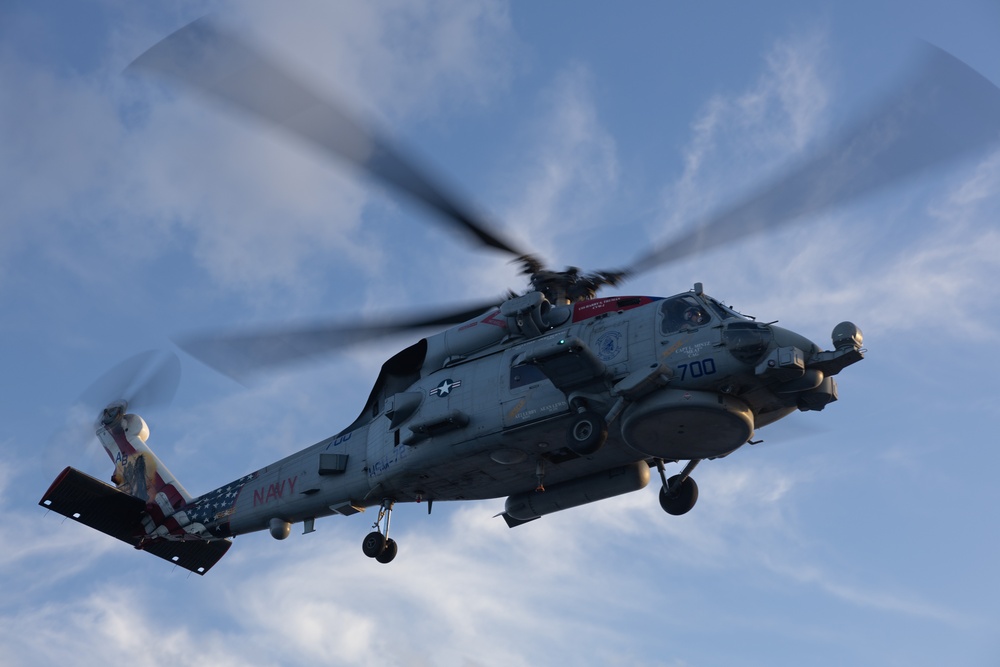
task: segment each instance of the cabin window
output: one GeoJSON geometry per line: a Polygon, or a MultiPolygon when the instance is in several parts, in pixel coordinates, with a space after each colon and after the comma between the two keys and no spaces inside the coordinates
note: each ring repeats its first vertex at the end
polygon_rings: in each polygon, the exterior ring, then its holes
{"type": "Polygon", "coordinates": [[[511,367],[510,376],[510,389],[513,389],[537,383],[543,380],[547,379],[541,368],[534,364],[522,364],[511,367]]]}

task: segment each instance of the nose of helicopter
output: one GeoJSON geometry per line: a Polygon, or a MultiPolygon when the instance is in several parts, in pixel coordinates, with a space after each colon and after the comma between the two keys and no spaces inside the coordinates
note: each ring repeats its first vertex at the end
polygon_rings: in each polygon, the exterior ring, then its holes
{"type": "Polygon", "coordinates": [[[772,340],[765,353],[756,365],[755,375],[762,380],[779,383],[781,393],[790,393],[815,389],[825,376],[821,370],[808,368],[809,363],[821,349],[816,344],[798,333],[772,325],[767,325],[772,340]]]}
{"type": "Polygon", "coordinates": [[[796,348],[802,351],[807,360],[822,349],[819,346],[810,340],[798,333],[777,326],[769,325],[773,336],[774,346],[778,348],[796,348]]]}
{"type": "Polygon", "coordinates": [[[770,357],[779,349],[790,350],[794,348],[800,350],[802,358],[808,359],[821,350],[818,345],[800,334],[777,326],[750,321],[731,322],[723,332],[724,345],[735,357],[745,363],[755,365],[770,357]]]}

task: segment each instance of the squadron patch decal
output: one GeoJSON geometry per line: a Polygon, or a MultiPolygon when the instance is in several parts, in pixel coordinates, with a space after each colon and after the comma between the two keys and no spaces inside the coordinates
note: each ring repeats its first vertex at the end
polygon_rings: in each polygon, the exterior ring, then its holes
{"type": "Polygon", "coordinates": [[[598,357],[603,361],[609,361],[615,358],[620,352],[622,348],[621,343],[621,333],[617,331],[608,331],[600,336],[596,341],[598,357]]]}

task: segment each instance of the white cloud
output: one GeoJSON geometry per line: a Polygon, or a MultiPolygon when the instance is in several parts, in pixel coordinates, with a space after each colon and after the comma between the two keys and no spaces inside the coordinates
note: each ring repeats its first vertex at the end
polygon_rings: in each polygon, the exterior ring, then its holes
{"type": "MultiPolygon", "coordinates": [[[[608,206],[620,185],[616,141],[600,119],[592,87],[591,74],[585,66],[575,62],[556,71],[530,109],[523,109],[525,124],[500,160],[498,191],[500,200],[497,231],[517,246],[537,254],[554,269],[562,269],[560,262],[579,262],[593,250],[586,247],[587,235],[579,233],[607,221],[608,206]]],[[[436,298],[458,301],[496,297],[507,289],[522,290],[527,282],[509,256],[465,251],[442,243],[442,252],[423,256],[406,256],[407,271],[421,277],[419,299],[436,298]]],[[[379,287],[383,293],[395,294],[398,290],[398,274],[387,274],[379,287]]]]}
{"type": "Polygon", "coordinates": [[[981,214],[989,214],[995,212],[997,207],[997,199],[1000,195],[1000,151],[996,151],[981,160],[975,167],[968,179],[954,187],[945,201],[931,208],[932,214],[943,222],[962,225],[968,227],[978,222],[981,214]]]}
{"type": "Polygon", "coordinates": [[[880,590],[869,583],[849,583],[844,580],[844,574],[834,575],[817,565],[789,563],[779,555],[774,558],[769,558],[763,563],[776,573],[801,584],[817,588],[826,594],[860,608],[866,608],[888,613],[928,619],[958,627],[977,622],[977,620],[967,615],[918,598],[905,592],[892,592],[885,590],[880,590]]]}
{"type": "MultiPolygon", "coordinates": [[[[388,567],[363,558],[359,547],[369,516],[321,519],[314,534],[276,543],[264,534],[238,537],[231,551],[205,578],[195,577],[77,525],[61,526],[5,506],[4,514],[22,534],[18,541],[29,555],[0,562],[6,581],[28,581],[23,574],[39,566],[57,575],[7,593],[14,599],[46,595],[55,586],[63,592],[53,601],[18,614],[12,606],[1,609],[0,640],[15,663],[34,664],[78,654],[81,666],[148,652],[150,637],[164,645],[146,656],[148,665],[187,664],[194,646],[199,659],[219,664],[458,665],[529,665],[561,659],[578,664],[651,664],[648,651],[629,647],[631,633],[651,622],[648,611],[663,606],[663,592],[651,580],[670,579],[668,606],[695,593],[689,587],[730,575],[755,581],[766,590],[805,587],[862,609],[953,623],[964,617],[911,594],[893,592],[873,581],[850,581],[850,573],[833,575],[818,563],[818,545],[802,540],[794,508],[810,477],[748,452],[698,468],[703,493],[697,507],[685,517],[669,517],[658,508],[654,488],[547,517],[512,530],[492,515],[503,505],[501,500],[443,506],[430,518],[423,516],[423,506],[399,506],[393,524],[401,553],[388,567]],[[635,618],[638,625],[607,624],[607,617],[635,618]]],[[[657,616],[655,623],[670,632],[680,632],[718,616],[712,605],[688,605],[685,614],[657,616]]]]}
{"type": "Polygon", "coordinates": [[[664,221],[658,224],[661,231],[674,232],[693,223],[697,218],[720,208],[720,202],[725,202],[775,168],[815,139],[818,131],[824,126],[831,93],[825,67],[826,37],[817,32],[778,42],[765,56],[765,71],[750,88],[738,93],[713,95],[691,125],[691,138],[684,152],[684,169],[680,177],[667,187],[664,221]]]}
{"type": "Polygon", "coordinates": [[[392,0],[375,6],[364,3],[342,3],[306,2],[296,12],[264,2],[231,3],[238,17],[281,57],[348,100],[361,102],[380,118],[395,123],[406,118],[438,112],[441,107],[484,103],[507,85],[511,72],[513,45],[507,3],[494,0],[473,4],[452,0],[440,2],[392,0]]]}
{"type": "Polygon", "coordinates": [[[823,126],[830,101],[829,72],[823,67],[828,57],[828,44],[824,33],[814,32],[800,35],[791,40],[779,40],[766,56],[767,70],[755,90],[741,97],[737,102],[744,114],[748,125],[766,124],[772,127],[771,133],[765,134],[763,150],[769,150],[769,146],[782,146],[790,150],[801,150],[814,140],[818,129],[823,126]],[[775,115],[782,121],[774,123],[775,115]]]}
{"type": "Polygon", "coordinates": [[[522,170],[514,182],[517,201],[503,214],[521,234],[549,256],[574,252],[573,241],[579,232],[604,220],[606,212],[602,206],[617,188],[619,171],[615,140],[599,119],[592,91],[591,75],[582,64],[573,64],[556,74],[555,80],[545,93],[541,111],[532,125],[526,148],[520,155],[522,170]]]}
{"type": "Polygon", "coordinates": [[[883,207],[851,211],[826,218],[820,224],[782,234],[779,246],[770,238],[752,242],[743,253],[740,267],[748,287],[740,291],[762,317],[790,312],[788,322],[825,333],[841,318],[856,321],[868,335],[883,337],[904,332],[926,334],[928,321],[947,325],[949,335],[972,341],[996,340],[998,320],[995,309],[970,310],[970,299],[983,304],[1000,304],[1000,287],[994,279],[1000,266],[1000,230],[995,221],[1000,208],[1000,153],[995,153],[951,177],[953,185],[928,190],[925,197],[904,197],[894,210],[883,207]],[[754,285],[768,285],[752,295],[754,285]]]}
{"type": "MultiPolygon", "coordinates": [[[[995,220],[1000,207],[1000,153],[992,153],[968,170],[938,171],[908,189],[905,184],[868,203],[798,221],[787,228],[740,241],[731,246],[688,259],[683,272],[705,282],[708,291],[767,321],[782,317],[782,325],[825,339],[836,322],[851,318],[873,337],[924,330],[928,321],[947,322],[950,330],[968,340],[994,340],[997,321],[990,311],[969,316],[969,296],[986,303],[1000,302],[1000,287],[993,278],[1000,266],[1000,235],[995,220]]],[[[668,189],[664,229],[677,229],[720,207],[718,202],[763,179],[823,133],[832,93],[824,36],[813,34],[802,40],[779,43],[766,57],[766,71],[748,91],[713,97],[693,124],[683,173],[668,189]]]]}
{"type": "MultiPolygon", "coordinates": [[[[118,62],[107,69],[86,74],[56,73],[6,52],[0,67],[5,86],[4,117],[18,128],[0,166],[0,174],[12,187],[4,223],[7,250],[25,244],[48,248],[45,253],[63,265],[68,258],[81,274],[101,273],[89,266],[93,254],[122,253],[122,262],[151,259],[189,243],[198,267],[224,286],[253,295],[270,286],[316,291],[316,276],[331,268],[329,256],[359,271],[375,272],[384,266],[382,254],[359,225],[373,187],[346,176],[340,164],[331,169],[309,151],[264,128],[217,112],[210,104],[181,92],[178,100],[164,97],[145,81],[121,77],[118,62]],[[87,250],[67,245],[67,223],[87,239],[87,250]]],[[[358,3],[314,6],[315,16],[261,3],[237,10],[233,22],[246,22],[287,51],[292,42],[320,85],[345,90],[344,99],[363,101],[394,121],[431,112],[442,99],[481,101],[506,82],[508,20],[503,3],[465,4],[399,3],[395,12],[358,3]]],[[[148,36],[150,27],[140,24],[121,27],[148,36]]],[[[124,55],[123,38],[109,47],[124,55]]]]}

